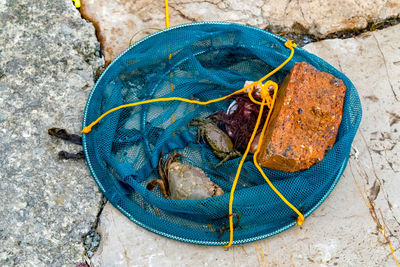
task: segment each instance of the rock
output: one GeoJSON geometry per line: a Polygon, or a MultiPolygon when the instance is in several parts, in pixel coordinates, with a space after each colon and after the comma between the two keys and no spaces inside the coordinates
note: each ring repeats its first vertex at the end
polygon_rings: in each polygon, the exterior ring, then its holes
{"type": "Polygon", "coordinates": [[[108,203],[102,212],[98,229],[103,239],[92,259],[93,266],[168,266],[173,265],[204,266],[307,266],[396,266],[388,246],[377,229],[377,225],[370,213],[370,209],[363,199],[354,181],[355,178],[362,189],[369,189],[377,180],[380,185],[380,190],[374,202],[381,224],[385,223],[386,232],[399,260],[400,235],[398,223],[400,219],[400,198],[398,193],[400,186],[400,144],[400,122],[394,114],[400,115],[399,99],[395,99],[395,94],[400,96],[400,58],[399,49],[400,35],[400,25],[392,27],[356,38],[341,40],[327,40],[307,45],[305,49],[323,58],[347,75],[357,87],[363,106],[363,119],[358,133],[353,144],[354,149],[347,168],[336,187],[331,194],[314,213],[309,216],[301,227],[294,227],[280,234],[267,239],[243,245],[234,246],[226,252],[223,248],[208,246],[198,246],[175,241],[152,233],[133,223],[108,203]]]}
{"type": "MultiPolygon", "coordinates": [[[[126,0],[115,1],[97,0],[84,0],[80,9],[82,16],[92,22],[96,29],[98,38],[102,45],[102,49],[105,57],[106,66],[132,43],[138,41],[142,38],[152,33],[165,28],[165,14],[163,2],[157,1],[140,0],[136,1],[126,0]]],[[[178,12],[171,8],[170,13],[171,18],[174,24],[190,22],[190,20],[183,18],[178,12]]]]}
{"type": "MultiPolygon", "coordinates": [[[[195,0],[191,1],[183,0],[178,0],[169,2],[170,10],[170,25],[176,25],[188,22],[217,21],[226,21],[246,24],[264,29],[267,28],[277,33],[290,32],[315,35],[319,38],[338,31],[349,31],[366,28],[368,23],[380,21],[390,18],[400,16],[400,0],[366,0],[359,3],[353,0],[341,0],[333,1],[317,0],[303,1],[281,0],[251,0],[245,1],[227,0],[223,1],[217,0],[195,0]]],[[[84,17],[94,23],[105,57],[106,65],[120,53],[128,47],[131,40],[136,41],[151,33],[165,28],[164,1],[154,1],[140,0],[136,1],[126,0],[113,1],[101,0],[82,0],[81,12],[84,17]]]]}
{"type": "Polygon", "coordinates": [[[342,117],[342,112],[344,99],[346,88],[342,80],[336,78],[330,74],[318,71],[316,68],[304,62],[294,64],[290,73],[286,76],[285,80],[278,90],[278,94],[275,106],[271,116],[270,124],[265,133],[262,144],[258,160],[263,167],[292,172],[306,169],[323,159],[327,151],[333,146],[342,117]]]}
{"type": "Polygon", "coordinates": [[[16,1],[0,0],[0,167],[0,240],[0,266],[72,266],[84,260],[84,250],[82,239],[95,221],[101,195],[84,161],[61,161],[56,158],[59,150],[78,151],[83,148],[54,138],[47,134],[47,129],[56,126],[64,127],[77,134],[81,128],[84,107],[92,86],[95,68],[103,63],[101,58],[95,56],[98,44],[93,26],[81,18],[72,1],[20,0],[16,1]],[[74,73],[78,67],[86,75],[80,76],[74,73]],[[76,49],[77,42],[86,49],[76,49]]]}

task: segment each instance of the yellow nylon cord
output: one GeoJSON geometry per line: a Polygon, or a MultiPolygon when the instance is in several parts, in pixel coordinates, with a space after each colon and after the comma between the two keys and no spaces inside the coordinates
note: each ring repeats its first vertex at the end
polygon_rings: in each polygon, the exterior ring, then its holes
{"type": "MultiPolygon", "coordinates": [[[[169,20],[169,9],[168,0],[165,0],[165,25],[167,29],[170,27],[169,20]]],[[[173,72],[171,72],[170,75],[170,89],[172,93],[174,90],[174,86],[172,82],[173,74],[173,72]]],[[[172,55],[170,52],[170,46],[168,43],[169,58],[168,56],[169,62],[170,64],[172,56],[172,55]]],[[[171,119],[172,123],[176,122],[175,121],[175,114],[176,113],[172,114],[171,119]]],[[[175,136],[175,133],[174,134],[175,136]]]]}
{"type": "MultiPolygon", "coordinates": [[[[195,100],[186,99],[178,97],[162,98],[153,99],[132,103],[127,104],[119,106],[108,111],[103,114],[97,119],[89,125],[82,129],[81,134],[85,133],[86,134],[90,132],[93,126],[97,124],[100,120],[109,114],[120,109],[130,107],[136,106],[144,104],[159,102],[174,101],[179,101],[196,104],[202,105],[206,105],[212,103],[224,100],[235,94],[242,92],[253,86],[259,85],[263,81],[278,71],[286,64],[290,61],[294,54],[294,48],[297,45],[289,40],[285,42],[285,46],[291,50],[289,57],[279,66],[275,69],[263,77],[258,81],[252,83],[239,90],[236,91],[226,96],[219,98],[203,102],[195,100]]],[[[249,94],[250,99],[255,103],[260,105],[261,103],[257,101],[249,94]]]]}
{"type": "Polygon", "coordinates": [[[92,127],[96,125],[102,119],[109,114],[118,110],[129,107],[132,107],[145,104],[160,102],[174,101],[178,101],[201,105],[206,105],[227,99],[233,95],[244,91],[251,87],[253,83],[248,85],[243,88],[223,97],[202,102],[202,101],[186,99],[184,98],[177,97],[161,98],[151,99],[143,101],[121,105],[112,109],[111,109],[104,113],[93,122],[89,125],[83,128],[81,132],[81,134],[86,133],[84,134],[90,133],[92,127]]]}
{"type": "MultiPolygon", "coordinates": [[[[233,216],[232,218],[233,209],[232,211],[233,205],[234,193],[237,181],[239,177],[244,161],[247,156],[256,134],[259,126],[259,118],[261,121],[261,118],[265,102],[269,102],[269,111],[265,122],[261,132],[256,151],[253,156],[253,161],[255,165],[263,177],[274,192],[281,198],[283,202],[299,215],[297,219],[297,224],[300,225],[304,222],[304,215],[295,207],[282,195],[270,181],[260,166],[257,160],[257,157],[261,149],[261,146],[265,131],[269,123],[269,120],[272,113],[277,94],[278,88],[277,84],[271,81],[267,81],[262,87],[261,93],[262,100],[260,108],[260,112],[253,132],[245,152],[239,165],[231,191],[230,199],[229,204],[229,212],[230,240],[228,244],[224,247],[230,247],[233,242],[233,216]],[[274,90],[273,98],[271,101],[269,93],[268,87],[273,86],[274,90]]],[[[255,101],[252,97],[252,88],[248,93],[249,98],[254,102],[255,101]]],[[[255,83],[259,84],[259,81],[255,83]]]]}
{"type": "Polygon", "coordinates": [[[165,22],[166,28],[169,28],[169,11],[168,4],[168,0],[165,0],[165,22]]]}
{"type": "MultiPolygon", "coordinates": [[[[151,99],[143,101],[122,105],[107,111],[89,125],[83,128],[81,132],[87,134],[91,131],[92,127],[102,120],[104,117],[113,112],[124,108],[159,102],[178,101],[201,105],[206,105],[227,99],[235,94],[243,92],[250,88],[248,95],[252,102],[260,105],[260,109],[256,124],[245,152],[239,164],[231,190],[229,205],[229,215],[230,237],[230,242],[224,247],[230,247],[233,242],[233,204],[234,194],[239,176],[246,157],[247,156],[258,129],[262,116],[265,103],[270,108],[260,136],[257,150],[253,157],[253,161],[263,177],[271,188],[284,202],[288,206],[299,215],[297,222],[300,226],[304,221],[304,215],[296,209],[273,185],[260,167],[257,161],[257,156],[260,152],[262,140],[271,115],[276,98],[278,88],[276,83],[268,80],[263,86],[262,82],[277,72],[291,60],[294,54],[294,48],[297,45],[288,40],[284,45],[291,50],[289,57],[280,65],[275,69],[263,77],[259,80],[249,84],[241,89],[220,98],[204,101],[193,100],[177,97],[151,99]],[[258,84],[262,87],[261,92],[262,102],[256,101],[252,96],[252,91],[258,84]],[[267,89],[272,85],[274,89],[274,94],[272,100],[267,89]]],[[[168,15],[168,0],[165,0],[166,4],[166,15],[168,15]]],[[[166,22],[168,28],[169,26],[169,21],[166,16],[166,22]]],[[[174,89],[171,86],[171,91],[174,89]]]]}
{"type": "MultiPolygon", "coordinates": [[[[260,152],[262,140],[264,136],[266,128],[269,122],[270,115],[271,115],[276,98],[277,92],[277,86],[273,86],[274,88],[274,93],[272,101],[270,101],[269,111],[268,115],[261,132],[257,149],[253,157],[253,161],[255,165],[260,172],[263,177],[274,192],[281,198],[283,202],[287,205],[295,212],[300,216],[297,219],[297,224],[300,225],[304,222],[305,219],[303,214],[286,199],[273,185],[265,174],[262,169],[259,165],[257,161],[257,156],[260,152]]],[[[243,156],[238,168],[231,190],[229,205],[229,215],[230,237],[230,242],[224,247],[230,247],[233,242],[233,218],[232,213],[233,201],[234,197],[233,197],[236,186],[237,181],[239,177],[244,160],[250,148],[252,143],[255,136],[256,131],[258,130],[259,122],[257,122],[251,138],[248,145],[245,153],[243,156]]],[[[263,81],[278,71],[289,62],[292,58],[294,54],[294,49],[297,45],[288,40],[284,45],[291,50],[290,56],[280,65],[275,69],[262,78],[258,81],[252,84],[260,85],[262,81],[263,81]]],[[[257,101],[252,97],[251,90],[249,91],[248,95],[252,102],[257,104],[261,104],[260,111],[262,110],[266,100],[269,100],[269,96],[268,87],[274,83],[271,81],[269,81],[263,85],[261,90],[262,102],[257,101]]]]}
{"type": "MultiPolygon", "coordinates": [[[[288,40],[285,42],[285,46],[291,50],[291,53],[287,59],[280,65],[272,71],[263,77],[259,80],[255,82],[253,82],[257,85],[262,85],[261,83],[265,80],[270,77],[278,71],[288,63],[292,58],[294,54],[294,48],[298,46],[290,40],[288,40]]],[[[253,103],[260,105],[261,105],[261,102],[258,101],[253,98],[249,93],[249,97],[253,103]]]]}
{"type": "MultiPolygon", "coordinates": [[[[263,99],[260,108],[258,116],[255,127],[252,134],[249,142],[240,162],[234,179],[233,184],[231,188],[229,204],[229,218],[230,236],[230,240],[228,244],[224,246],[226,247],[230,247],[232,245],[233,241],[233,206],[234,194],[238,179],[240,175],[242,167],[247,156],[249,152],[253,141],[257,133],[258,128],[261,120],[264,107],[265,103],[265,99],[263,99]]],[[[252,89],[251,89],[249,93],[251,93],[252,89]]]]}
{"type": "Polygon", "coordinates": [[[80,8],[81,7],[81,3],[80,0],[71,0],[73,1],[76,8],[80,8]]]}
{"type": "Polygon", "coordinates": [[[271,182],[262,169],[259,164],[257,158],[258,154],[260,153],[262,141],[267,127],[269,123],[270,116],[272,113],[273,108],[275,103],[277,93],[277,89],[274,88],[274,93],[272,102],[267,117],[266,121],[261,132],[256,151],[253,156],[253,160],[254,164],[268,184],[275,193],[281,198],[284,203],[288,206],[295,212],[298,214],[297,223],[298,225],[302,225],[305,219],[303,214],[295,207],[288,201],[286,199],[276,188],[271,182]]]}
{"type": "Polygon", "coordinates": [[[298,46],[290,40],[288,40],[285,42],[285,46],[291,50],[291,53],[287,59],[280,65],[272,71],[265,76],[258,81],[261,82],[262,82],[274,74],[287,64],[292,58],[294,54],[294,48],[298,46]]]}

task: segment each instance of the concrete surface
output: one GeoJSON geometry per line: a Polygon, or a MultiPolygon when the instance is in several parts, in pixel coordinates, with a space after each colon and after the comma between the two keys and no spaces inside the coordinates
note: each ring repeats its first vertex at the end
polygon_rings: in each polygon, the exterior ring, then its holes
{"type": "Polygon", "coordinates": [[[85,252],[81,237],[88,232],[95,221],[101,196],[95,183],[91,177],[84,161],[57,161],[57,154],[59,150],[77,151],[82,148],[75,145],[68,145],[47,135],[47,129],[55,126],[64,127],[74,132],[79,132],[84,106],[88,95],[93,85],[93,74],[102,61],[99,55],[99,44],[96,39],[93,25],[82,20],[79,13],[68,0],[17,0],[0,0],[0,172],[0,266],[72,266],[83,261],[85,252]]]}
{"type": "Polygon", "coordinates": [[[248,244],[235,246],[227,251],[220,247],[209,247],[192,245],[178,242],[151,233],[132,223],[108,203],[103,210],[97,230],[102,237],[100,247],[92,259],[93,266],[224,266],[318,266],[396,266],[388,245],[377,225],[383,225],[387,236],[396,251],[397,258],[400,258],[400,164],[399,159],[400,147],[397,143],[400,139],[400,25],[347,40],[328,40],[308,45],[304,48],[322,57],[346,74],[352,80],[359,92],[363,107],[363,120],[353,145],[354,149],[348,167],[332,194],[305,222],[302,227],[296,227],[268,239],[248,244]],[[374,209],[369,209],[356,186],[355,178],[363,193],[374,205],[374,209]]]}
{"type": "MultiPolygon", "coordinates": [[[[276,32],[292,32],[312,34],[321,37],[337,31],[346,31],[366,28],[369,22],[383,21],[387,18],[400,16],[400,0],[338,0],[334,1],[316,0],[299,1],[285,0],[206,0],[169,0],[170,12],[170,25],[177,25],[185,22],[218,21],[227,21],[247,24],[261,28],[269,28],[276,32]]],[[[104,0],[81,0],[82,4],[81,11],[84,17],[93,22],[98,31],[98,35],[103,47],[106,62],[108,63],[127,47],[131,39],[136,41],[152,32],[165,28],[164,1],[157,1],[139,0],[135,1],[127,0],[112,1],[104,0]]]]}
{"type": "MultiPolygon", "coordinates": [[[[301,227],[293,228],[273,238],[232,248],[228,251],[218,247],[195,246],[170,240],[148,232],[132,223],[107,203],[101,215],[97,233],[93,232],[102,201],[100,193],[83,161],[58,161],[55,156],[59,150],[77,151],[81,148],[47,136],[47,129],[55,126],[64,127],[75,133],[80,131],[82,114],[87,97],[93,85],[94,74],[98,66],[103,64],[93,25],[82,19],[70,0],[0,0],[0,228],[0,266],[85,266],[84,261],[95,266],[183,266],[191,265],[276,266],[395,266],[387,242],[376,225],[383,225],[399,259],[400,209],[399,141],[400,113],[400,25],[348,40],[329,40],[309,45],[305,48],[326,59],[349,76],[358,88],[364,108],[363,122],[355,141],[352,159],[337,187],[329,198],[301,227]],[[375,205],[373,209],[368,208],[355,185],[354,176],[362,189],[375,205]],[[100,238],[100,246],[90,261],[84,249],[95,250],[100,238]]],[[[138,14],[130,28],[134,34],[143,28],[164,27],[162,4],[156,8],[148,1],[129,1],[138,14]]],[[[351,3],[346,10],[367,21],[398,15],[398,1],[391,0],[378,7],[379,2],[365,1],[356,6],[351,3]],[[366,10],[366,15],[359,15],[359,9],[366,10]]],[[[279,1],[257,2],[256,6],[268,17],[282,18],[281,4],[294,12],[283,16],[290,27],[294,21],[301,23],[296,12],[307,10],[306,6],[324,1],[279,1]],[[268,6],[277,7],[275,16],[268,6]]],[[[198,11],[207,4],[211,15],[220,7],[223,11],[238,5],[230,1],[219,2],[179,1],[188,10],[194,5],[198,11]]],[[[180,13],[171,1],[171,23],[175,25],[186,21],[221,18],[200,17],[199,13],[193,13],[197,18],[180,13]]],[[[246,4],[236,22],[256,24],[259,12],[246,4]]],[[[122,43],[115,51],[126,47],[132,35],[128,32],[118,32],[117,27],[114,43],[122,43]]],[[[351,21],[352,15],[336,9],[334,4],[332,14],[340,19],[345,16],[351,21]]],[[[330,17],[332,12],[324,12],[309,20],[313,23],[324,16],[330,17]]],[[[107,2],[124,6],[124,0],[107,2]]],[[[145,31],[134,36],[135,41],[140,38],[145,31]]],[[[263,14],[265,25],[270,26],[263,14]]]]}

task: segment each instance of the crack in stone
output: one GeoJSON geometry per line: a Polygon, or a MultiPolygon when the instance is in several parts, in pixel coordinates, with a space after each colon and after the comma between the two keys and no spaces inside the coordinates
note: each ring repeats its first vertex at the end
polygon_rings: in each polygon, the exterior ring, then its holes
{"type": "Polygon", "coordinates": [[[265,27],[264,29],[288,39],[295,41],[299,46],[303,46],[307,44],[312,42],[316,42],[329,39],[346,39],[353,38],[359,36],[368,32],[373,32],[377,30],[381,30],[395,25],[400,24],[400,17],[392,17],[379,21],[368,21],[367,27],[360,29],[351,29],[340,31],[333,32],[325,35],[321,35],[310,34],[306,32],[300,33],[297,31],[282,31],[276,30],[272,27],[265,27]]]}
{"type": "MultiPolygon", "coordinates": [[[[394,173],[398,173],[398,171],[394,170],[393,165],[393,163],[388,160],[387,155],[386,149],[384,150],[383,150],[385,154],[385,157],[384,157],[387,163],[391,169],[394,173]]],[[[394,144],[389,150],[392,150],[395,146],[394,144]]]]}
{"type": "MultiPolygon", "coordinates": [[[[377,232],[376,235],[378,236],[380,231],[382,235],[383,235],[385,239],[390,241],[389,237],[395,238],[396,240],[400,242],[400,239],[396,236],[395,236],[387,225],[385,221],[381,211],[378,207],[378,209],[376,209],[374,201],[371,200],[365,189],[364,190],[364,191],[367,196],[369,203],[365,203],[369,205],[369,212],[371,216],[371,217],[375,223],[377,228],[377,232]],[[380,210],[379,211],[381,215],[382,221],[386,228],[383,228],[380,220],[377,214],[377,210],[380,210]],[[390,235],[388,236],[384,235],[386,231],[390,235]],[[382,229],[384,229],[384,232],[382,232],[382,229]]],[[[364,171],[365,178],[360,172],[359,168],[356,168],[361,177],[367,180],[368,180],[367,176],[369,175],[365,172],[364,171]]],[[[353,171],[352,165],[350,160],[349,165],[351,174],[355,177],[353,171]]],[[[358,165],[360,165],[360,161],[357,161],[358,165]]],[[[392,215],[396,221],[397,221],[393,214],[392,215]]]]}
{"type": "Polygon", "coordinates": [[[301,13],[302,17],[304,21],[307,21],[304,14],[303,9],[300,3],[300,0],[297,0],[297,3],[299,7],[299,9],[301,13]]]}
{"type": "Polygon", "coordinates": [[[185,14],[179,9],[178,9],[173,5],[169,4],[169,9],[172,11],[176,11],[182,18],[187,20],[190,21],[196,21],[193,18],[189,17],[185,14]]]}
{"type": "Polygon", "coordinates": [[[288,0],[284,10],[284,14],[287,15],[288,14],[287,10],[289,6],[292,1],[293,0],[288,0]]]}
{"type": "MultiPolygon", "coordinates": [[[[392,205],[390,203],[388,195],[384,188],[383,183],[381,180],[378,176],[375,169],[374,163],[370,149],[362,132],[360,130],[360,134],[363,140],[368,152],[370,159],[374,175],[376,179],[375,181],[378,181],[380,186],[380,190],[381,190],[385,199],[388,204],[388,207],[390,211],[392,217],[397,223],[400,227],[400,224],[398,220],[394,214],[392,209],[392,205]]],[[[374,207],[374,201],[371,201],[371,197],[372,196],[368,195],[368,199],[370,200],[373,207],[374,207]]],[[[400,243],[400,238],[397,237],[392,234],[394,238],[395,237],[400,243]]],[[[389,227],[388,230],[391,234],[391,231],[389,227]]],[[[365,175],[369,176],[368,175],[365,171],[365,175]]]]}
{"type": "Polygon", "coordinates": [[[343,68],[342,68],[339,56],[336,54],[335,53],[335,57],[337,60],[338,66],[340,71],[343,73],[343,68]]]}
{"type": "Polygon", "coordinates": [[[96,218],[92,224],[89,231],[84,235],[82,237],[82,241],[83,245],[85,248],[85,257],[86,263],[88,266],[92,266],[90,259],[99,246],[101,241],[101,236],[96,232],[99,223],[100,217],[105,205],[107,202],[107,200],[103,194],[99,203],[99,209],[97,213],[96,218]],[[99,236],[99,240],[94,240],[93,242],[93,237],[96,237],[97,234],[99,236]]]}
{"type": "Polygon", "coordinates": [[[380,52],[382,56],[384,63],[386,71],[387,79],[392,91],[394,96],[397,102],[399,100],[395,91],[394,90],[393,86],[390,80],[389,73],[387,66],[387,62],[383,52],[381,48],[380,44],[376,37],[374,33],[372,35],[376,42],[378,49],[380,52]]]}

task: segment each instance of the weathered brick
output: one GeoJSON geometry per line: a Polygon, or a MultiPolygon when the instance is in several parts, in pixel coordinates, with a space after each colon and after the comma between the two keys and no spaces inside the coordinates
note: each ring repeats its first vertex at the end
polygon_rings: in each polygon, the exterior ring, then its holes
{"type": "Polygon", "coordinates": [[[343,81],[327,73],[318,71],[316,68],[304,62],[295,64],[283,83],[279,89],[275,106],[271,118],[271,122],[267,129],[262,143],[261,152],[258,159],[262,166],[283,171],[292,172],[306,169],[323,159],[326,154],[333,146],[342,117],[343,105],[346,89],[343,81]]]}

